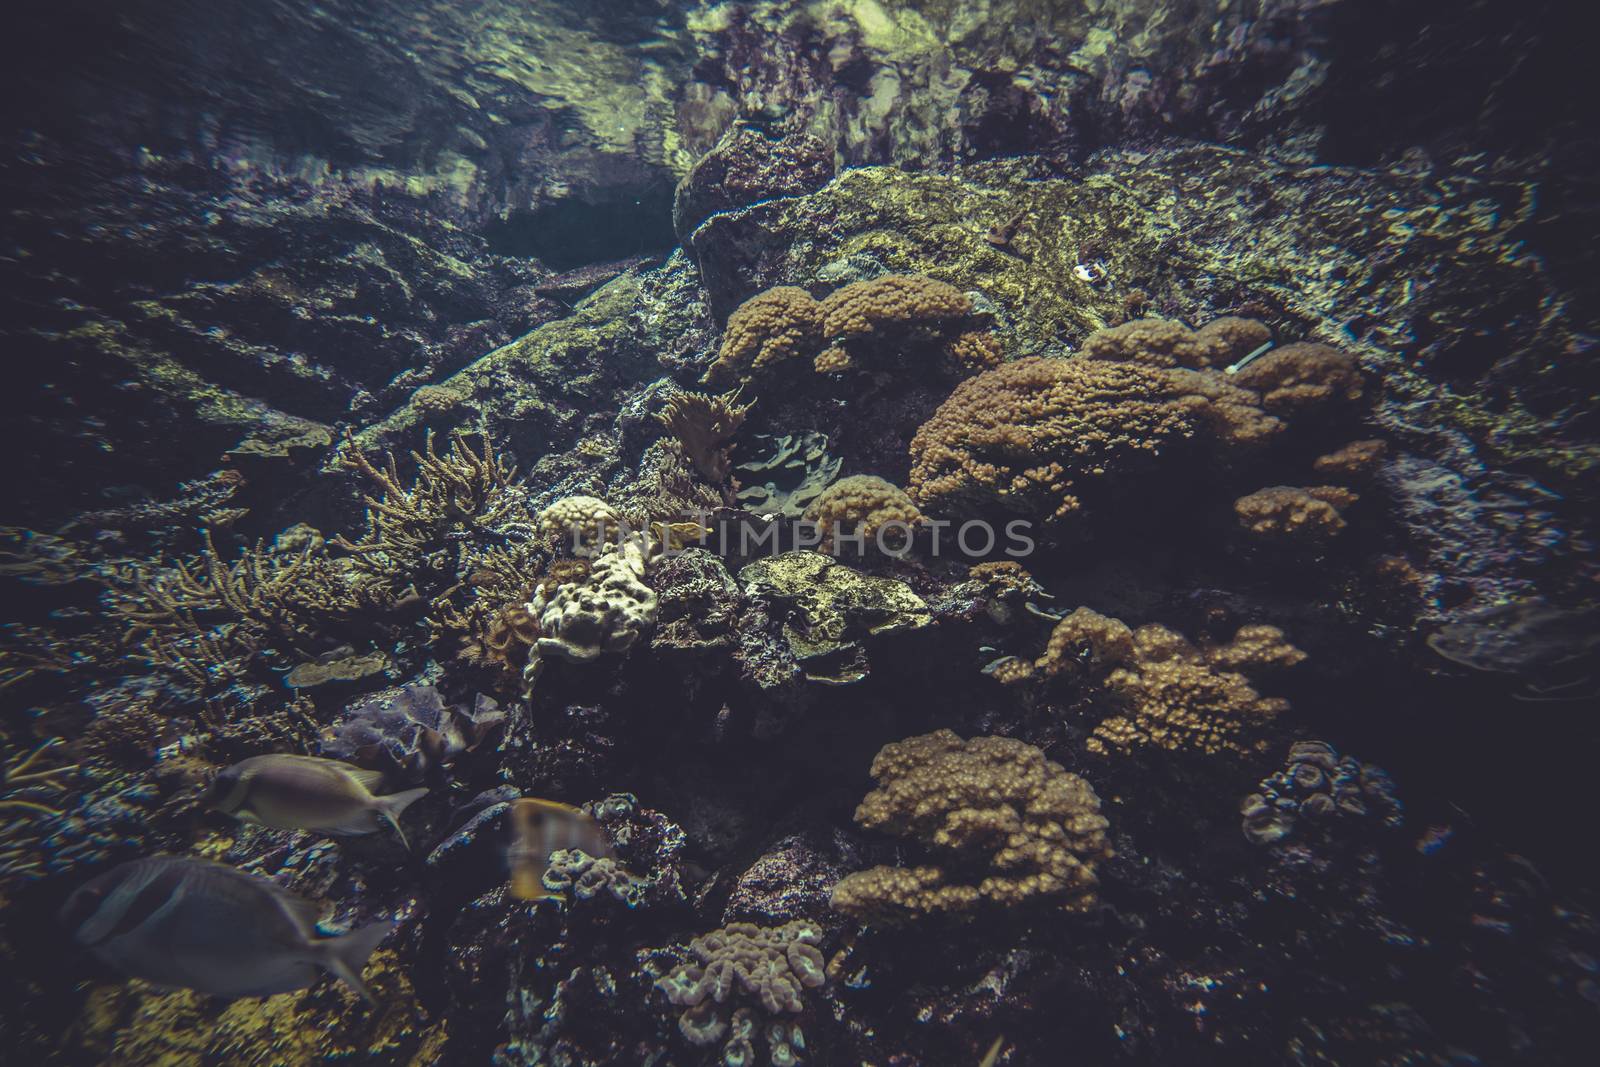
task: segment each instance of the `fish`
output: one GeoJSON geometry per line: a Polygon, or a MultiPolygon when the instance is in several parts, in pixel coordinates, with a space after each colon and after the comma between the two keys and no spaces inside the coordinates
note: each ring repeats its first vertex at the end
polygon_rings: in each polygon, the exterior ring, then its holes
{"type": "Polygon", "coordinates": [[[997,1037],[989,1047],[986,1053],[980,1062],[978,1067],[992,1067],[996,1064],[1004,1042],[1004,1036],[1002,1035],[997,1037]]]}
{"type": "Polygon", "coordinates": [[[339,835],[360,835],[375,832],[386,824],[392,828],[404,846],[410,847],[397,819],[408,806],[429,791],[425,786],[385,796],[373,795],[382,782],[383,772],[360,768],[336,760],[295,754],[273,754],[251,757],[222,771],[212,784],[205,798],[207,805],[241,820],[278,829],[304,829],[339,835]]]}
{"type": "Polygon", "coordinates": [[[536,901],[549,898],[564,899],[563,895],[545,888],[543,879],[551,853],[563,849],[578,849],[597,858],[616,858],[604,831],[594,819],[580,809],[560,802],[531,798],[520,798],[512,802],[506,818],[509,838],[507,857],[511,874],[510,890],[513,896],[521,900],[536,901]]]}
{"type": "Polygon", "coordinates": [[[371,1005],[378,1002],[360,976],[370,955],[395,925],[384,920],[336,937],[319,937],[316,928],[322,909],[318,903],[296,896],[267,879],[197,857],[158,855],[126,862],[88,881],[69,897],[59,916],[78,944],[120,972],[168,988],[185,988],[220,997],[267,996],[308,987],[326,970],[349,985],[371,1005]]]}

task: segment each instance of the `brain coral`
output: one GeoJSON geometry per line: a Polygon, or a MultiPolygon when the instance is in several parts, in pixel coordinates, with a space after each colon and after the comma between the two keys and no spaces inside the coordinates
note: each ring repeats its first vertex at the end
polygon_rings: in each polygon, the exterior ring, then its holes
{"type": "MultiPolygon", "coordinates": [[[[739,993],[757,1000],[768,1014],[797,1013],[803,1009],[802,992],[826,982],[823,956],[817,947],[822,937],[821,926],[798,919],[777,927],[765,927],[739,921],[691,940],[690,949],[699,962],[682,964],[655,982],[672,1004],[685,1008],[679,1019],[680,1032],[694,1045],[711,1045],[729,1032],[729,1022],[718,1009],[739,993]]],[[[748,1014],[743,1008],[733,1016],[734,1028],[725,1052],[748,1052],[749,1042],[748,1025],[740,1026],[741,1012],[748,1014]]]]}
{"type": "Polygon", "coordinates": [[[1195,369],[1220,368],[1236,362],[1272,339],[1270,329],[1255,320],[1235,317],[1221,317],[1195,331],[1178,322],[1157,318],[1140,319],[1097,331],[1084,341],[1082,352],[1089,358],[1116,361],[1134,361],[1170,368],[1181,367],[1195,369]]]}
{"type": "Polygon", "coordinates": [[[899,556],[909,549],[913,529],[926,520],[913,501],[899,488],[881,478],[868,475],[856,475],[836,481],[808,506],[803,518],[821,527],[823,551],[836,551],[835,532],[840,533],[840,540],[860,537],[864,540],[857,553],[868,554],[878,550],[899,556]]]}
{"type": "Polygon", "coordinates": [[[616,540],[620,536],[622,519],[605,501],[592,496],[574,495],[556,501],[544,509],[538,517],[537,528],[540,536],[561,546],[571,546],[577,554],[590,554],[603,543],[616,540]]]}
{"type": "Polygon", "coordinates": [[[911,445],[911,496],[937,514],[968,517],[1006,513],[1051,521],[1065,520],[1083,507],[1082,493],[1104,492],[1145,469],[1175,445],[1197,438],[1225,445],[1248,444],[1276,433],[1279,422],[1256,407],[1254,394],[1230,386],[1222,375],[1102,360],[1029,357],[1002,365],[963,382],[916,433],[911,445]]]}
{"type": "Polygon", "coordinates": [[[861,803],[854,816],[860,825],[918,841],[951,862],[951,867],[980,865],[985,872],[976,885],[951,881],[951,871],[930,865],[911,868],[879,867],[844,877],[833,891],[832,906],[858,919],[891,923],[931,914],[970,912],[982,904],[1015,905],[1029,900],[1052,901],[1069,910],[1082,910],[1095,903],[1095,862],[1111,855],[1105,834],[1108,822],[1099,812],[1099,799],[1087,782],[1045,758],[1038,748],[1013,739],[985,736],[966,741],[947,729],[883,746],[870,770],[879,785],[861,803]]]}
{"type": "Polygon", "coordinates": [[[1346,488],[1334,486],[1307,487],[1272,486],[1241,497],[1234,502],[1234,510],[1240,526],[1253,537],[1263,541],[1312,546],[1326,543],[1347,526],[1341,512],[1359,500],[1358,494],[1346,488]]]}
{"type": "Polygon", "coordinates": [[[1210,754],[1226,750],[1241,752],[1258,744],[1251,735],[1289,707],[1284,699],[1262,697],[1238,669],[1249,667],[1287,667],[1306,658],[1275,626],[1254,625],[1241,628],[1231,643],[1198,648],[1176,632],[1154,623],[1134,630],[1128,658],[1105,676],[1102,687],[1122,705],[1123,712],[1104,719],[1085,743],[1090,751],[1102,754],[1148,744],[1170,749],[1192,749],[1210,754]]]}
{"type": "Polygon", "coordinates": [[[751,373],[794,357],[814,353],[821,339],[823,316],[822,306],[803,289],[785,286],[767,290],[747,300],[729,316],[719,354],[702,379],[705,383],[723,383],[747,378],[751,373]]]}

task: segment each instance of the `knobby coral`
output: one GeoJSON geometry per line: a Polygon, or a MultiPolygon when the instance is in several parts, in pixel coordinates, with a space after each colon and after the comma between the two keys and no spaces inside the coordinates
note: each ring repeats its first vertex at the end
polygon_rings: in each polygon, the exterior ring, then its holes
{"type": "Polygon", "coordinates": [[[1254,844],[1271,844],[1291,835],[1301,817],[1325,824],[1340,818],[1375,817],[1392,829],[1403,823],[1403,807],[1394,794],[1394,783],[1381,768],[1338,753],[1332,746],[1320,741],[1302,741],[1291,745],[1284,767],[1261,781],[1258,792],[1241,801],[1241,828],[1247,840],[1254,844]]]}
{"type": "Polygon", "coordinates": [[[539,513],[536,527],[541,538],[559,548],[568,547],[577,555],[592,555],[606,545],[615,543],[622,535],[623,520],[606,501],[588,495],[574,495],[557,500],[539,513]]]}
{"type": "Polygon", "coordinates": [[[1045,758],[1040,749],[1014,739],[984,736],[965,741],[947,729],[883,746],[870,771],[879,784],[859,805],[854,818],[862,826],[918,841],[943,859],[944,866],[879,867],[846,876],[833,890],[833,907],[858,919],[894,923],[929,915],[970,913],[984,904],[1012,906],[1031,901],[1047,901],[1069,910],[1083,910],[1096,903],[1096,862],[1111,855],[1098,797],[1086,781],[1045,758]],[[969,868],[982,873],[976,884],[959,881],[960,872],[969,868]]]}
{"type": "Polygon", "coordinates": [[[914,530],[927,521],[914,503],[900,488],[881,478],[869,475],[854,475],[833,483],[805,509],[804,519],[820,527],[822,535],[821,547],[825,551],[836,552],[846,540],[856,545],[858,554],[882,553],[901,556],[909,550],[914,530]]]}
{"type": "Polygon", "coordinates": [[[795,357],[812,353],[822,337],[823,309],[803,288],[784,286],[767,290],[747,300],[729,316],[718,356],[705,373],[702,382],[715,384],[747,379],[754,372],[795,357]]]}
{"type": "Polygon", "coordinates": [[[540,674],[545,657],[552,656],[583,663],[605,654],[626,652],[655,620],[658,602],[655,592],[643,580],[655,541],[649,534],[636,534],[607,549],[597,558],[585,580],[563,584],[548,592],[541,586],[526,607],[540,634],[529,655],[523,674],[525,688],[531,689],[540,674]]]}
{"type": "Polygon", "coordinates": [[[1241,360],[1271,340],[1271,332],[1264,324],[1251,319],[1227,316],[1213,320],[1197,330],[1191,330],[1179,322],[1157,318],[1139,319],[1098,331],[1085,340],[1082,353],[1089,358],[1117,361],[1131,360],[1168,368],[1179,367],[1195,369],[1222,368],[1241,360]]]}
{"type": "Polygon", "coordinates": [[[1125,658],[1104,677],[1103,687],[1124,709],[1100,721],[1085,745],[1092,753],[1126,752],[1139,745],[1196,750],[1209,754],[1227,750],[1241,752],[1259,746],[1258,731],[1288,707],[1287,700],[1260,696],[1240,668],[1290,667],[1306,658],[1276,627],[1260,625],[1243,626],[1229,644],[1196,647],[1180,634],[1155,623],[1132,631],[1131,647],[1106,647],[1107,654],[1122,652],[1125,658]]]}
{"type": "Polygon", "coordinates": [[[1270,412],[1284,417],[1300,415],[1319,409],[1334,409],[1361,399],[1363,386],[1356,359],[1349,354],[1320,343],[1298,342],[1273,349],[1239,369],[1233,376],[1236,383],[1261,393],[1263,406],[1270,412]]]}
{"type": "Polygon", "coordinates": [[[1320,546],[1331,540],[1347,526],[1342,513],[1359,499],[1358,494],[1346,488],[1337,486],[1296,487],[1272,486],[1241,497],[1234,502],[1234,510],[1240,527],[1258,541],[1307,546],[1320,546]]]}

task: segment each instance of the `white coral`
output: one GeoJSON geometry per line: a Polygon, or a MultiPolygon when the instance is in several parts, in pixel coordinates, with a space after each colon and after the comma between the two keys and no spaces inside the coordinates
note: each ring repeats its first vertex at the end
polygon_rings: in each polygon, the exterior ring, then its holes
{"type": "Polygon", "coordinates": [[[624,653],[657,618],[657,596],[643,581],[652,546],[648,535],[638,534],[610,547],[597,559],[585,581],[561,585],[548,594],[541,588],[526,606],[541,632],[523,675],[526,686],[531,689],[547,655],[578,662],[588,662],[607,652],[624,653]]]}

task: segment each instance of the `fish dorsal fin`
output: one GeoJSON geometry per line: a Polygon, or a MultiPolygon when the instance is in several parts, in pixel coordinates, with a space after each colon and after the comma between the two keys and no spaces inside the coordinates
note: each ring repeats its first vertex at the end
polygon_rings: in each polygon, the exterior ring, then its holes
{"type": "Polygon", "coordinates": [[[372,795],[378,795],[383,785],[385,776],[383,771],[345,765],[341,765],[347,774],[372,795]]]}
{"type": "Polygon", "coordinates": [[[279,902],[284,912],[297,927],[310,939],[316,937],[316,926],[323,916],[324,907],[321,902],[301,897],[285,891],[279,894],[279,902]]]}

